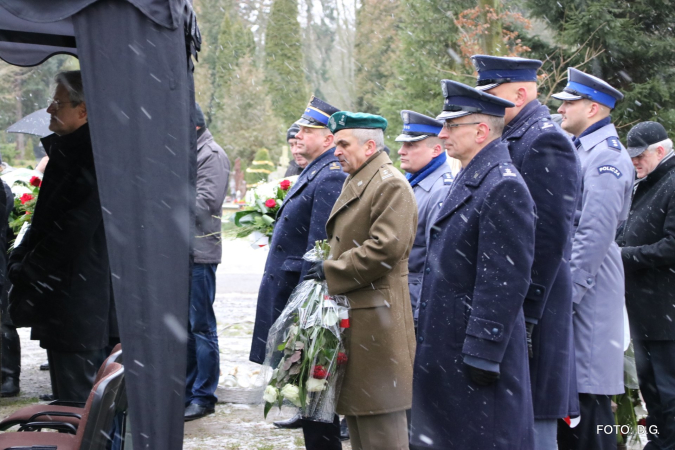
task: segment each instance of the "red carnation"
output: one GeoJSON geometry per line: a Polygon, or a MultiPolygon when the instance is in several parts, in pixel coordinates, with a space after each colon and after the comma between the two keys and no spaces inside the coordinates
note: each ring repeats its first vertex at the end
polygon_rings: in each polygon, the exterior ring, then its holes
{"type": "Polygon", "coordinates": [[[318,365],[313,367],[312,377],[316,379],[326,379],[328,376],[328,371],[322,366],[318,365]]]}
{"type": "Polygon", "coordinates": [[[34,176],[30,178],[29,184],[35,187],[40,187],[42,182],[42,181],[39,177],[35,176],[34,176]]]}
{"type": "Polygon", "coordinates": [[[292,183],[288,180],[282,180],[279,184],[281,190],[286,191],[290,188],[291,184],[292,183]]]}
{"type": "Polygon", "coordinates": [[[265,206],[268,208],[273,208],[277,206],[275,199],[269,199],[265,202],[265,206]]]}
{"type": "Polygon", "coordinates": [[[34,196],[30,194],[26,193],[20,197],[21,204],[24,204],[34,199],[34,196]]]}
{"type": "Polygon", "coordinates": [[[340,365],[346,364],[348,360],[347,354],[343,352],[339,352],[337,358],[337,364],[340,365]]]}

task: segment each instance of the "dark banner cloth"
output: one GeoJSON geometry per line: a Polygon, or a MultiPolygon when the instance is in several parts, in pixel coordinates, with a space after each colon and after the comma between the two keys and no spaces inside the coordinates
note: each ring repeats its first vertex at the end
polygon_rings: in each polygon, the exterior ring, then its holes
{"type": "Polygon", "coordinates": [[[182,448],[188,302],[189,291],[191,211],[195,198],[190,184],[194,141],[194,125],[190,125],[190,116],[194,103],[183,27],[172,30],[154,25],[128,1],[100,0],[73,16],[89,117],[99,189],[109,250],[112,280],[124,357],[134,449],[156,449],[177,450],[182,448]]]}
{"type": "MultiPolygon", "coordinates": [[[[17,17],[34,22],[53,22],[65,19],[81,11],[86,7],[100,0],[12,0],[0,0],[0,5],[17,17]]],[[[175,29],[181,24],[184,0],[126,0],[146,16],[157,24],[166,28],[175,29]]]]}

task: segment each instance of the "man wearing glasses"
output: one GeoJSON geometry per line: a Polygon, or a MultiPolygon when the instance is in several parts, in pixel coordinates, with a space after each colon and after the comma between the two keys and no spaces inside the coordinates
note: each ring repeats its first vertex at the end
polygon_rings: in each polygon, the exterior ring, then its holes
{"type": "Polygon", "coordinates": [[[535,207],[526,185],[510,158],[507,144],[501,141],[505,111],[515,104],[454,81],[443,80],[444,110],[436,119],[446,122],[440,135],[448,155],[461,161],[462,167],[430,228],[419,310],[417,350],[414,364],[411,449],[467,449],[530,450],[533,446],[533,419],[523,303],[529,288],[534,249],[535,207]]]}
{"type": "MultiPolygon", "coordinates": [[[[18,302],[29,302],[36,306],[21,320],[32,325],[31,339],[40,341],[40,346],[47,350],[53,390],[56,398],[64,401],[85,402],[89,394],[98,369],[106,355],[105,349],[111,336],[117,336],[111,287],[107,248],[88,123],[81,75],[79,71],[58,73],[55,79],[57,85],[54,98],[47,111],[51,116],[49,128],[55,133],[41,140],[51,160],[46,168],[31,225],[23,239],[10,256],[8,275],[13,284],[10,300],[10,308],[18,302]]],[[[19,320],[10,309],[14,321],[19,320]]]]}

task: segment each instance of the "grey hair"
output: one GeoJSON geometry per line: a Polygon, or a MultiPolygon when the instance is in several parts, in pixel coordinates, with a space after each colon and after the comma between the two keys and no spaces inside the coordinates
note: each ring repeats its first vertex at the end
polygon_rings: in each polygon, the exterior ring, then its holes
{"type": "Polygon", "coordinates": [[[84,96],[83,86],[81,72],[77,69],[72,71],[66,71],[58,73],[54,78],[54,82],[58,85],[62,85],[69,93],[69,99],[72,103],[74,107],[85,101],[84,96]]]}
{"type": "Polygon", "coordinates": [[[382,129],[352,129],[352,135],[357,138],[359,145],[364,145],[367,141],[372,140],[375,142],[376,150],[378,151],[384,149],[384,133],[382,129]]]}
{"type": "Polygon", "coordinates": [[[478,122],[485,122],[489,126],[490,130],[490,135],[493,137],[501,137],[505,124],[504,117],[490,115],[484,114],[476,114],[475,116],[478,122]]]}
{"type": "Polygon", "coordinates": [[[655,151],[658,147],[662,147],[666,150],[666,154],[671,152],[673,149],[673,144],[672,140],[668,138],[662,141],[649,145],[646,150],[649,151],[655,151]]]}

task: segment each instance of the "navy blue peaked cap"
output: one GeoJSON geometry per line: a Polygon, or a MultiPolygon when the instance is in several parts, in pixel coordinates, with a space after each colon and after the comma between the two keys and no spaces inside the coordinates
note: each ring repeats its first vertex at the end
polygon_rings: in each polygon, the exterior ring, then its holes
{"type": "Polygon", "coordinates": [[[612,109],[615,107],[616,102],[624,98],[623,94],[603,80],[594,76],[585,73],[573,68],[568,68],[568,83],[562,92],[552,95],[556,99],[565,101],[566,100],[571,101],[583,99],[588,99],[606,106],[612,109]]]}
{"type": "Polygon", "coordinates": [[[333,114],[341,110],[318,98],[318,97],[312,96],[309,103],[301,117],[295,124],[312,128],[326,128],[330,117],[333,114]]]}
{"type": "Polygon", "coordinates": [[[450,80],[442,80],[441,83],[443,94],[445,98],[443,112],[435,118],[438,120],[447,120],[465,116],[471,114],[483,114],[501,117],[505,116],[505,109],[516,106],[513,103],[464,84],[450,80]]]}
{"type": "Polygon", "coordinates": [[[438,136],[443,128],[443,123],[425,115],[409,110],[401,110],[401,116],[403,123],[403,129],[400,135],[395,140],[398,142],[413,142],[422,140],[431,136],[438,136]]]}
{"type": "Polygon", "coordinates": [[[537,70],[542,66],[542,62],[538,60],[515,57],[501,57],[486,55],[474,55],[471,58],[475,68],[478,73],[477,84],[477,89],[482,90],[489,90],[503,83],[516,82],[537,82],[537,70]]]}

